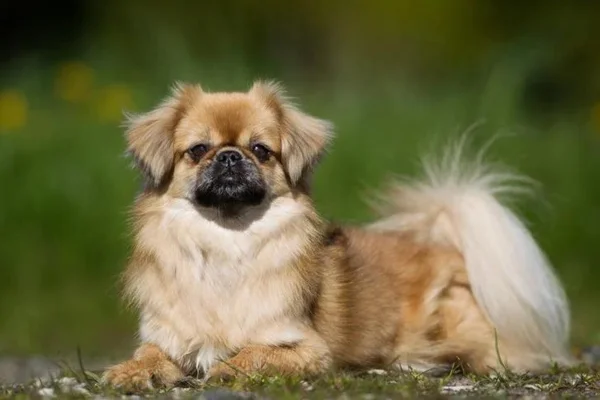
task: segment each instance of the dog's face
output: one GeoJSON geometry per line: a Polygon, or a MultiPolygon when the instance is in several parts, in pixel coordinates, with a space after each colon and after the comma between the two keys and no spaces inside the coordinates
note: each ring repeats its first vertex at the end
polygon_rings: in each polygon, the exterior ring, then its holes
{"type": "Polygon", "coordinates": [[[331,123],[304,114],[288,102],[277,85],[269,83],[256,83],[247,93],[206,93],[199,86],[181,85],[176,87],[171,97],[152,112],[130,118],[127,133],[128,149],[145,175],[147,190],[163,191],[173,197],[186,198],[199,206],[226,209],[239,209],[260,204],[265,201],[305,186],[312,168],[318,160],[331,136],[331,123]]]}

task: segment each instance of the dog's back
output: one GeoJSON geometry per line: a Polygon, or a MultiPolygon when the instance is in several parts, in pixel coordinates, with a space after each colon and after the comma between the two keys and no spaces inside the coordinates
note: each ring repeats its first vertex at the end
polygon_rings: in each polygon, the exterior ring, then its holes
{"type": "Polygon", "coordinates": [[[362,268],[373,272],[382,270],[386,282],[373,290],[386,297],[386,288],[394,286],[399,298],[399,324],[395,357],[409,364],[428,364],[443,361],[460,361],[478,373],[504,367],[521,371],[541,370],[554,362],[564,365],[571,363],[567,348],[569,332],[569,312],[565,294],[546,258],[525,226],[514,213],[496,198],[501,195],[509,195],[522,190],[525,179],[515,175],[495,171],[480,162],[464,162],[461,143],[451,147],[434,163],[426,164],[426,180],[395,185],[388,195],[383,210],[383,218],[368,227],[371,237],[351,240],[350,253],[362,252],[362,268]],[[395,268],[399,271],[394,275],[388,271],[395,268]]]}

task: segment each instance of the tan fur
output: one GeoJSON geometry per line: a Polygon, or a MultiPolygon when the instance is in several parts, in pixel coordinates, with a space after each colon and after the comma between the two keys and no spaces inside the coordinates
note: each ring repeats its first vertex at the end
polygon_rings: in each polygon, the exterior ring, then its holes
{"type": "Polygon", "coordinates": [[[174,128],[185,112],[188,104],[192,102],[202,94],[199,86],[184,86],[176,85],[173,89],[172,97],[166,100],[156,109],[151,112],[141,116],[130,116],[127,124],[128,128],[127,134],[128,150],[132,155],[138,166],[145,174],[149,184],[156,186],[160,184],[172,166],[174,159],[173,138],[174,128]]]}
{"type": "MultiPolygon", "coordinates": [[[[312,167],[322,155],[331,136],[330,123],[306,115],[288,102],[279,86],[257,82],[248,93],[206,93],[196,86],[181,86],[158,109],[132,119],[127,136],[130,150],[148,173],[149,182],[133,208],[134,249],[125,276],[126,297],[139,309],[141,346],[132,359],[108,370],[104,377],[107,383],[140,389],[154,382],[170,386],[184,374],[197,374],[212,378],[257,373],[320,373],[332,367],[412,366],[420,368],[461,362],[465,368],[484,373],[498,366],[493,325],[482,311],[471,292],[462,254],[455,245],[411,225],[410,229],[385,230],[328,227],[318,216],[307,190],[312,167]],[[273,150],[273,157],[265,163],[257,163],[270,191],[267,200],[232,219],[216,210],[195,206],[188,198],[194,180],[220,150],[234,147],[250,157],[249,146],[258,138],[273,150]],[[196,164],[185,151],[198,142],[210,142],[213,148],[196,164]]],[[[517,354],[507,347],[511,368],[539,370],[542,364],[521,363],[517,354]]]]}
{"type": "Polygon", "coordinates": [[[117,386],[121,386],[131,391],[141,390],[158,386],[169,386],[184,378],[184,374],[181,370],[158,346],[151,344],[142,344],[136,351],[132,359],[112,367],[107,370],[104,376],[106,380],[117,386]]]}
{"type": "Polygon", "coordinates": [[[323,151],[332,137],[333,126],[330,122],[312,117],[303,113],[290,102],[285,96],[283,90],[279,85],[272,83],[257,82],[249,92],[250,96],[256,97],[274,111],[280,123],[280,140],[283,156],[283,162],[293,183],[297,184],[300,179],[306,176],[317,162],[323,151]]]}

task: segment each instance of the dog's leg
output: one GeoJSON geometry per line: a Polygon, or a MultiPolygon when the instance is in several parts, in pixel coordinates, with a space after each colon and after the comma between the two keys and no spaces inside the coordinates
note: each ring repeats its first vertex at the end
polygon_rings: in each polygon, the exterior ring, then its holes
{"type": "Polygon", "coordinates": [[[158,386],[171,386],[176,382],[184,377],[184,373],[159,347],[153,344],[142,344],[136,351],[132,359],[108,368],[103,377],[103,382],[106,384],[132,391],[136,391],[148,389],[158,386]]]}
{"type": "Polygon", "coordinates": [[[217,364],[207,372],[206,378],[211,380],[224,378],[241,377],[246,377],[256,373],[285,375],[306,374],[313,374],[325,371],[331,364],[330,352],[324,342],[320,338],[316,340],[305,340],[293,345],[278,346],[272,345],[250,345],[244,348],[233,357],[217,364]]]}

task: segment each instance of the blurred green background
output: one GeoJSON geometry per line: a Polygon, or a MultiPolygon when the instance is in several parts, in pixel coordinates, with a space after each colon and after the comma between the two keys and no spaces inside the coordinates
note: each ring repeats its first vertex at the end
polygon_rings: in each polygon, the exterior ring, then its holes
{"type": "Polygon", "coordinates": [[[329,218],[361,223],[371,217],[364,198],[391,174],[415,174],[419,155],[431,145],[476,125],[472,135],[477,145],[494,135],[503,136],[490,151],[492,156],[540,181],[539,197],[521,203],[521,209],[564,280],[572,304],[574,346],[600,341],[599,285],[600,227],[600,2],[453,0],[374,0],[370,2],[314,1],[295,2],[273,1],[201,2],[144,0],[96,1],[56,0],[48,3],[5,1],[0,6],[1,53],[0,96],[0,354],[42,354],[57,356],[73,354],[78,345],[87,356],[106,356],[128,351],[134,340],[136,317],[119,303],[118,275],[125,263],[130,242],[125,214],[138,188],[138,179],[123,155],[124,146],[120,124],[122,110],[143,111],[157,103],[174,80],[200,81],[207,90],[247,90],[255,77],[282,80],[307,111],[335,122],[339,137],[317,174],[315,192],[319,209],[329,218]]]}

